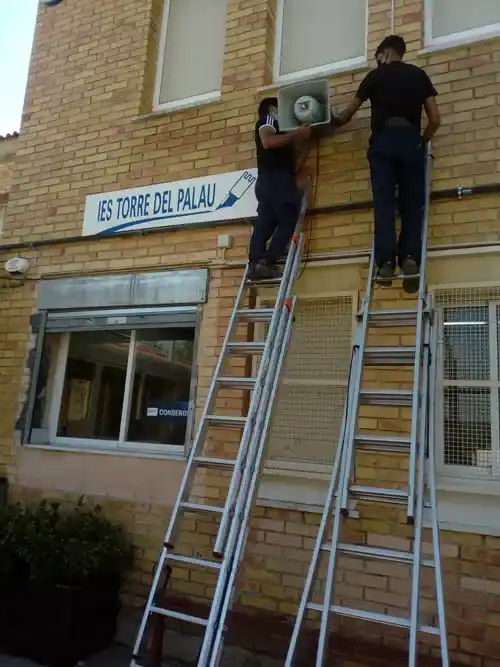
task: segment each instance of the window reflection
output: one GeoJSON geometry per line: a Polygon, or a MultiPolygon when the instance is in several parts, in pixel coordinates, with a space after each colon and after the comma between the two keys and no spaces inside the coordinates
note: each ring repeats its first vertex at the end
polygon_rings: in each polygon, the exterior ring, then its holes
{"type": "Polygon", "coordinates": [[[130,341],[130,332],[115,331],[103,332],[76,332],[71,334],[57,434],[59,436],[117,440],[119,435],[130,341]]]}
{"type": "Polygon", "coordinates": [[[186,436],[193,355],[194,328],[141,330],[137,332],[135,372],[127,440],[145,443],[156,443],[172,445],[184,445],[186,436]]]}

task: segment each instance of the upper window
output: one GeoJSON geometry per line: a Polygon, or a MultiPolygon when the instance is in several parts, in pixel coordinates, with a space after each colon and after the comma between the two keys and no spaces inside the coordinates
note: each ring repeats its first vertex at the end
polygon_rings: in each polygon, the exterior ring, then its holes
{"type": "Polygon", "coordinates": [[[364,64],[366,60],[367,16],[367,0],[348,0],[349,8],[346,12],[346,0],[278,0],[278,8],[274,80],[282,81],[339,71],[364,64]]]}
{"type": "Polygon", "coordinates": [[[458,44],[500,35],[500,2],[496,0],[476,0],[472,2],[457,2],[457,0],[426,0],[426,44],[438,46],[458,44]]]}
{"type": "Polygon", "coordinates": [[[58,321],[49,321],[38,361],[37,377],[33,379],[31,420],[26,440],[32,444],[98,449],[123,449],[164,453],[175,448],[181,456],[190,436],[189,424],[192,411],[194,384],[192,376],[195,333],[194,313],[185,313],[183,322],[170,321],[164,316],[161,324],[146,323],[146,314],[144,328],[120,328],[120,321],[127,317],[121,312],[103,319],[102,328],[89,316],[89,323],[71,321],[65,326],[58,321]]]}
{"type": "Polygon", "coordinates": [[[161,110],[212,101],[219,97],[221,88],[225,38],[227,0],[165,0],[164,14],[160,44],[154,107],[161,110]]]}
{"type": "Polygon", "coordinates": [[[460,477],[487,478],[500,481],[499,401],[500,385],[499,377],[500,361],[499,353],[500,331],[500,290],[472,288],[437,292],[437,302],[440,306],[440,331],[438,355],[438,441],[443,443],[440,459],[442,473],[460,477]]]}

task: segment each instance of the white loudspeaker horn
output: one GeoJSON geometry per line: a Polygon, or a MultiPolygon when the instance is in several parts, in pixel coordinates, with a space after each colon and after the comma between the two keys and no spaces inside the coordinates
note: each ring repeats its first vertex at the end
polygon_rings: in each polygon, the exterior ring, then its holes
{"type": "Polygon", "coordinates": [[[331,110],[329,84],[327,79],[320,79],[286,86],[278,91],[278,122],[281,131],[292,131],[304,124],[316,126],[330,126],[331,118],[331,110]]]}

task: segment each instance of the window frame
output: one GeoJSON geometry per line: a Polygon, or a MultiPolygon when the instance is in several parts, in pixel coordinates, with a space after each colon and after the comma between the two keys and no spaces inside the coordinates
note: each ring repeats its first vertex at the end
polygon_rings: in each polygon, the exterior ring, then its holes
{"type": "Polygon", "coordinates": [[[219,90],[173,101],[165,103],[160,102],[162,80],[162,76],[165,65],[165,55],[171,0],[164,0],[162,20],[156,65],[154,92],[152,110],[157,113],[162,112],[166,112],[193,107],[220,101],[222,96],[222,79],[219,90]]]}
{"type": "MultiPolygon", "coordinates": [[[[130,331],[130,338],[126,370],[126,376],[123,392],[123,401],[119,436],[117,440],[68,437],[57,435],[71,336],[79,329],[57,332],[47,331],[47,311],[41,311],[41,323],[39,327],[35,347],[35,356],[26,405],[26,416],[22,429],[24,446],[30,448],[41,448],[55,450],[68,450],[82,452],[142,455],[164,458],[185,459],[189,454],[194,432],[198,371],[198,356],[201,324],[202,308],[199,306],[192,309],[195,316],[192,365],[190,383],[189,404],[184,445],[174,445],[133,441],[127,440],[125,436],[129,424],[135,364],[137,332],[152,326],[124,328],[130,331]],[[48,443],[30,442],[35,395],[46,333],[58,333],[60,337],[54,368],[52,397],[48,408],[48,443]]],[[[179,312],[178,308],[172,307],[172,314],[179,312]]],[[[89,329],[89,331],[97,331],[100,329],[89,329]]],[[[116,312],[123,313],[123,308],[116,312]]]]}
{"type": "Polygon", "coordinates": [[[280,74],[281,60],[281,50],[283,39],[284,10],[285,0],[277,0],[277,5],[275,29],[275,41],[273,59],[273,82],[279,84],[293,83],[294,82],[365,68],[368,62],[369,9],[370,8],[368,0],[366,0],[365,43],[364,54],[361,56],[298,71],[286,74],[280,74]]]}
{"type": "MultiPolygon", "coordinates": [[[[436,443],[436,471],[438,475],[438,483],[443,481],[445,485],[448,480],[464,486],[469,486],[484,493],[500,493],[500,417],[499,398],[500,388],[498,338],[500,330],[500,326],[497,322],[497,308],[500,308],[500,300],[484,298],[488,308],[489,328],[489,357],[490,379],[477,381],[468,381],[464,380],[452,381],[444,379],[444,319],[443,312],[446,306],[437,306],[435,313],[435,325],[438,329],[435,354],[437,366],[436,385],[435,437],[436,443]],[[444,389],[448,386],[485,388],[490,390],[490,412],[492,451],[492,468],[471,467],[445,464],[444,431],[444,389]]],[[[456,308],[462,307],[457,303],[456,308]]]]}
{"type": "Polygon", "coordinates": [[[476,42],[500,37],[500,22],[493,24],[477,28],[472,28],[440,37],[433,37],[433,12],[435,0],[424,0],[424,48],[428,50],[437,50],[441,48],[449,48],[469,44],[476,42]]]}

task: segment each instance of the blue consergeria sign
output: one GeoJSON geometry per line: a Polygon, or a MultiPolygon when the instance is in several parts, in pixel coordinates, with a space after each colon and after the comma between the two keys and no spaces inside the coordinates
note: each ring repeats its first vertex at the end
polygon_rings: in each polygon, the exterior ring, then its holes
{"type": "Polygon", "coordinates": [[[257,210],[257,204],[255,196],[256,169],[232,172],[182,181],[173,182],[88,196],[86,201],[82,235],[108,235],[129,230],[141,230],[154,228],[186,226],[207,222],[213,222],[255,217],[257,210]]]}

